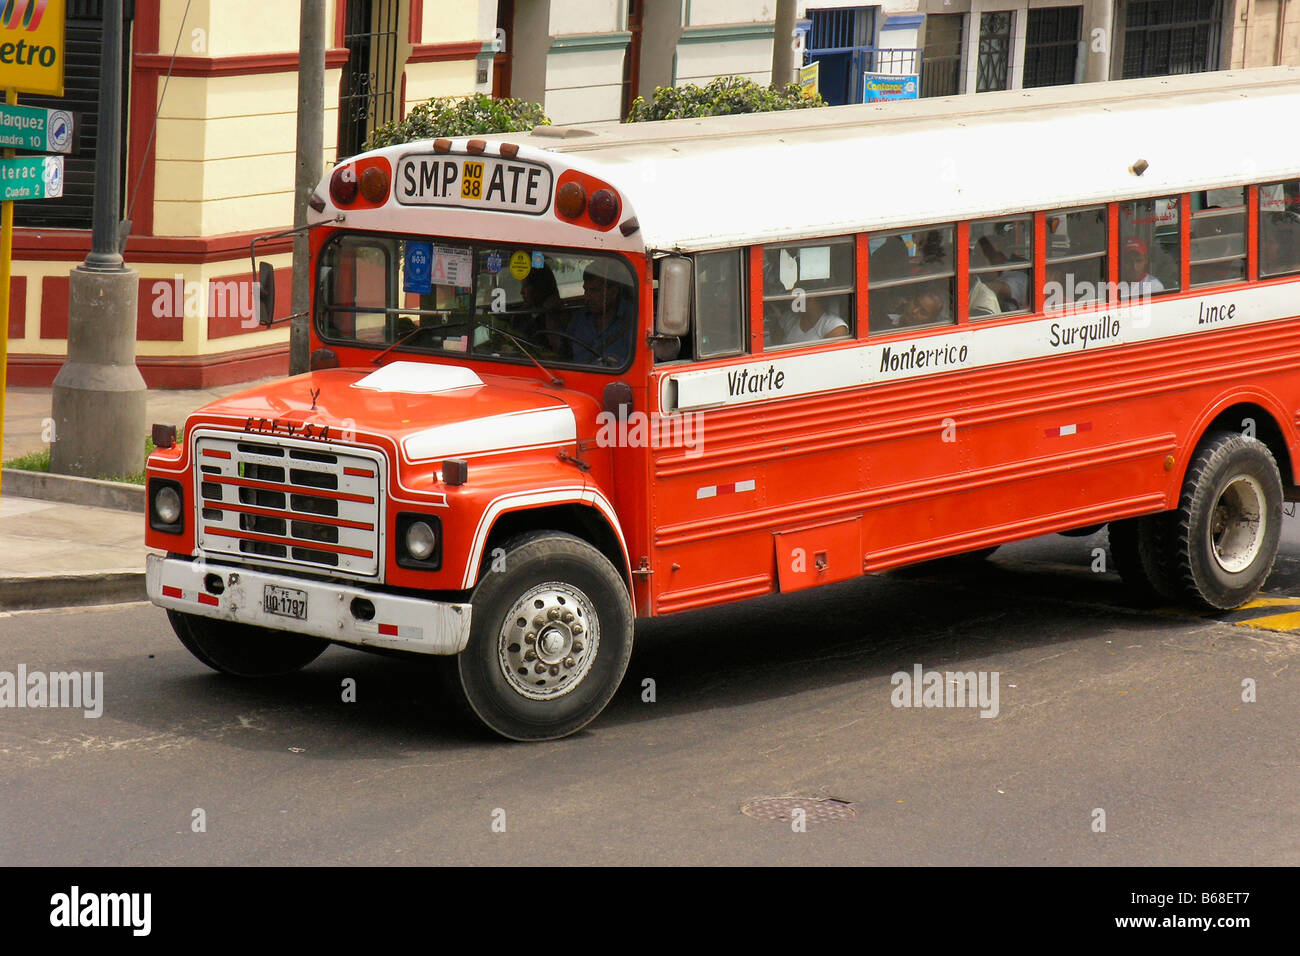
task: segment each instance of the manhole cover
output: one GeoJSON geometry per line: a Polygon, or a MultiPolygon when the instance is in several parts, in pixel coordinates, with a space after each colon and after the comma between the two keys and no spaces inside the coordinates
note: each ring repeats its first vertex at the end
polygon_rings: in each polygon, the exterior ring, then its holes
{"type": "Polygon", "coordinates": [[[756,819],[789,823],[793,821],[796,808],[803,810],[805,823],[828,823],[856,819],[857,809],[850,802],[831,798],[795,797],[763,797],[748,801],[741,808],[741,813],[756,819]]]}

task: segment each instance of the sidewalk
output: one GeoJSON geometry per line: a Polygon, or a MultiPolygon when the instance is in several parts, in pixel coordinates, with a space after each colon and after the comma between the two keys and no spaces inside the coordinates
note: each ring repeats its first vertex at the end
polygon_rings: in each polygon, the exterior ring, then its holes
{"type": "MultiPolygon", "coordinates": [[[[137,487],[79,480],[41,479],[6,469],[0,488],[0,610],[112,603],[144,599],[144,497],[137,487]],[[114,507],[95,506],[113,502],[114,507]]],[[[48,388],[9,388],[6,393],[3,461],[47,448],[42,436],[51,413],[52,390],[48,388]]],[[[146,429],[154,422],[182,425],[190,412],[216,399],[257,385],[251,382],[203,390],[151,390],[147,395],[146,429]]]]}

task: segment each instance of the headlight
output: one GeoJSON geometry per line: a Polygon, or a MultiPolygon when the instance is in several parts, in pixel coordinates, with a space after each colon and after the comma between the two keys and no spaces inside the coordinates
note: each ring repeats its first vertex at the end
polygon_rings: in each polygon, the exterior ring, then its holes
{"type": "Polygon", "coordinates": [[[166,524],[176,524],[180,517],[182,508],[180,496],[174,488],[165,486],[159,490],[154,499],[154,510],[159,519],[166,524]]]}
{"type": "Polygon", "coordinates": [[[415,521],[407,528],[405,541],[408,554],[413,558],[419,561],[427,561],[435,552],[437,541],[433,530],[425,521],[415,521]]]}

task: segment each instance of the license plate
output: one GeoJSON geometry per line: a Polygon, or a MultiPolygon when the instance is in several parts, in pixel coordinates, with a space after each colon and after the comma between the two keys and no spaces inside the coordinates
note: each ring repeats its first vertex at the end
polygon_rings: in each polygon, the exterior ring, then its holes
{"type": "Polygon", "coordinates": [[[307,595],[305,591],[269,585],[265,585],[264,590],[264,609],[266,613],[302,620],[307,620],[307,595]]]}

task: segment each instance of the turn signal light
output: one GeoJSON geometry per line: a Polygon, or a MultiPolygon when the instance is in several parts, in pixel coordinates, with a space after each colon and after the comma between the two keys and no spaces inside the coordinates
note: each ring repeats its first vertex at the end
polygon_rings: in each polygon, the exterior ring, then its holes
{"type": "Polygon", "coordinates": [[[364,170],[360,178],[360,193],[369,202],[379,204],[387,200],[389,192],[389,182],[388,177],[384,170],[378,167],[372,166],[364,170]]]}
{"type": "Polygon", "coordinates": [[[352,204],[357,198],[359,187],[355,169],[352,165],[346,165],[335,170],[331,177],[330,184],[330,195],[335,205],[340,207],[352,204]]]}
{"type": "Polygon", "coordinates": [[[575,181],[570,181],[559,188],[556,195],[556,210],[562,216],[568,219],[576,219],[581,217],[587,206],[587,197],[585,188],[579,183],[575,181]]]}

